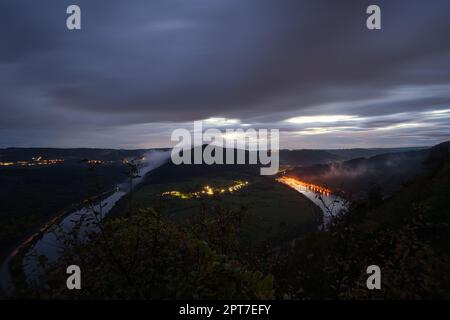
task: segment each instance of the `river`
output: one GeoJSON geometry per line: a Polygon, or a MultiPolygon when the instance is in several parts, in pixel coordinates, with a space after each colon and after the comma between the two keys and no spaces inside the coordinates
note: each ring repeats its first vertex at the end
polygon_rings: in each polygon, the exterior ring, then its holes
{"type": "MultiPolygon", "coordinates": [[[[35,281],[43,271],[38,262],[37,256],[45,256],[48,262],[54,262],[60,255],[64,247],[60,239],[55,232],[55,228],[44,226],[41,231],[29,238],[15,249],[7,258],[3,263],[0,269],[0,286],[7,292],[13,291],[9,264],[21,248],[27,248],[27,252],[24,256],[22,263],[24,273],[29,281],[35,281]],[[35,243],[29,246],[30,241],[35,243]]],[[[319,229],[326,229],[332,218],[334,216],[346,208],[346,201],[332,194],[331,190],[320,186],[304,182],[294,177],[283,176],[277,179],[278,182],[283,183],[294,189],[304,195],[321,209],[323,213],[323,223],[319,229]]],[[[120,199],[128,193],[128,182],[124,182],[118,186],[117,190],[91,208],[82,208],[68,214],[57,225],[58,232],[69,232],[77,223],[81,217],[92,212],[91,210],[100,211],[100,204],[102,204],[102,209],[101,220],[105,217],[120,199]]],[[[139,184],[144,178],[145,174],[158,167],[167,161],[169,157],[167,153],[160,152],[158,156],[150,154],[146,156],[150,159],[146,165],[140,168],[140,178],[133,180],[133,186],[139,184]]],[[[95,231],[92,226],[82,224],[79,234],[82,236],[88,232],[95,231]]]]}
{"type": "MultiPolygon", "coordinates": [[[[101,220],[105,217],[120,199],[128,193],[129,185],[129,181],[125,181],[118,185],[116,191],[90,208],[84,207],[66,215],[64,219],[55,226],[41,228],[42,231],[35,234],[19,245],[3,262],[0,269],[0,287],[7,293],[13,293],[14,289],[12,283],[12,278],[9,265],[21,248],[27,248],[27,252],[24,256],[22,263],[24,273],[28,281],[36,280],[43,271],[38,262],[37,256],[45,256],[48,262],[54,262],[60,255],[63,248],[60,237],[55,232],[55,228],[60,232],[69,232],[77,223],[82,216],[85,216],[94,210],[99,212],[101,203],[102,209],[101,220]],[[30,247],[29,242],[35,242],[30,247]]],[[[168,161],[170,155],[170,151],[150,151],[145,154],[145,162],[140,166],[139,171],[140,177],[133,180],[133,188],[142,182],[146,174],[168,161]]],[[[88,232],[95,231],[92,225],[82,224],[80,231],[81,236],[88,232]]]]}
{"type": "Polygon", "coordinates": [[[343,199],[333,194],[331,190],[325,187],[320,186],[313,184],[305,182],[295,177],[284,176],[277,179],[278,182],[285,184],[297,191],[305,196],[315,204],[322,210],[323,214],[323,222],[319,229],[326,229],[330,223],[333,217],[337,215],[347,208],[347,202],[343,199]]]}

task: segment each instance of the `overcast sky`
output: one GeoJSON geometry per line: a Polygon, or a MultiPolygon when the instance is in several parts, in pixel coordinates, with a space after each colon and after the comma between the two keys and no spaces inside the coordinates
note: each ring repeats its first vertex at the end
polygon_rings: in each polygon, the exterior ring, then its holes
{"type": "Polygon", "coordinates": [[[334,1],[308,0],[108,0],[0,0],[0,146],[99,147],[129,148],[170,146],[170,132],[176,128],[191,128],[194,120],[209,119],[207,123],[223,128],[280,128],[281,146],[287,148],[381,147],[431,145],[450,139],[450,0],[421,1],[409,0],[372,1],[358,0],[334,1]],[[82,9],[82,31],[69,31],[66,27],[66,6],[77,3],[82,9]],[[366,7],[376,3],[382,8],[382,31],[369,31],[366,27],[366,7]]]}

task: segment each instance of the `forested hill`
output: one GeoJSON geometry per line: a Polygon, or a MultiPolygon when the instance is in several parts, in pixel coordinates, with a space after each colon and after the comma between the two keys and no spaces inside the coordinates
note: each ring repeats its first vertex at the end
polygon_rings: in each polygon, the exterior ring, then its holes
{"type": "Polygon", "coordinates": [[[321,185],[325,185],[333,189],[342,189],[353,199],[360,197],[370,188],[376,187],[382,190],[385,195],[389,195],[398,190],[405,183],[414,179],[418,176],[427,174],[442,161],[444,155],[449,149],[450,142],[445,142],[430,148],[415,150],[409,150],[402,152],[393,152],[384,154],[380,154],[367,158],[356,158],[352,160],[307,166],[299,166],[292,170],[291,174],[297,176],[303,180],[321,185]]]}
{"type": "Polygon", "coordinates": [[[354,203],[345,215],[337,219],[328,232],[306,237],[285,260],[281,260],[274,277],[279,280],[279,292],[294,298],[367,299],[391,299],[450,298],[448,290],[450,286],[450,213],[449,209],[450,191],[450,143],[446,142],[431,149],[426,163],[432,167],[429,173],[416,178],[390,197],[384,200],[378,190],[371,190],[365,199],[354,203]],[[382,290],[369,291],[366,287],[366,267],[373,264],[378,265],[382,273],[382,290]]]}

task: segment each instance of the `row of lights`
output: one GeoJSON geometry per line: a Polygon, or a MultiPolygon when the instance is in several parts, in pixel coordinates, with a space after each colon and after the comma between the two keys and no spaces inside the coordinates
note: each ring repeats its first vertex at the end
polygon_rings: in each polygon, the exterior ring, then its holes
{"type": "Polygon", "coordinates": [[[284,176],[282,177],[276,179],[276,180],[281,183],[285,184],[295,189],[302,188],[304,188],[315,192],[318,193],[329,196],[332,193],[331,189],[310,183],[302,181],[294,177],[290,177],[284,176]]]}
{"type": "Polygon", "coordinates": [[[51,165],[58,164],[64,162],[64,160],[62,159],[45,159],[41,156],[37,156],[39,157],[33,157],[31,161],[27,161],[7,162],[0,162],[0,166],[27,166],[46,165],[51,165]]]}
{"type": "Polygon", "coordinates": [[[224,188],[216,189],[208,185],[204,187],[201,191],[185,193],[178,191],[170,191],[162,193],[162,196],[168,196],[180,198],[182,199],[199,198],[203,196],[213,196],[219,194],[232,193],[241,189],[249,185],[248,181],[237,181],[236,183],[228,187],[224,188]]]}

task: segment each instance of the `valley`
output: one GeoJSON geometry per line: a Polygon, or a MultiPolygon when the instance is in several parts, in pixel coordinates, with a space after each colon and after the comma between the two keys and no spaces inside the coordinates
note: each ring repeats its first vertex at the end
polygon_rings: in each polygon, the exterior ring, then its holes
{"type": "MultiPolygon", "coordinates": [[[[349,210],[347,195],[351,192],[352,184],[341,183],[339,188],[328,172],[341,170],[344,175],[351,170],[356,171],[354,164],[374,167],[379,170],[389,162],[390,168],[395,159],[408,175],[413,168],[417,172],[429,170],[425,160],[430,157],[430,150],[425,149],[416,151],[396,152],[348,161],[332,162],[307,166],[309,162],[302,156],[295,165],[291,164],[281,171],[278,178],[259,176],[251,166],[231,166],[219,172],[214,170],[214,166],[196,166],[194,171],[188,166],[176,166],[169,162],[167,156],[156,153],[157,165],[141,164],[139,178],[133,182],[133,192],[129,194],[128,182],[98,202],[87,207],[81,206],[77,209],[57,216],[16,248],[2,264],[1,279],[3,288],[14,287],[13,282],[22,287],[29,281],[38,283],[47,271],[39,266],[38,257],[45,257],[46,265],[58,264],[59,256],[69,250],[59,239],[58,232],[70,234],[80,218],[85,219],[97,211],[101,212],[99,223],[108,215],[107,220],[113,221],[121,217],[130,217],[141,211],[155,210],[166,223],[188,230],[195,225],[206,223],[215,228],[220,226],[221,216],[230,216],[240,222],[231,229],[234,235],[228,241],[234,243],[228,250],[243,263],[266,269],[274,252],[285,252],[287,243],[293,245],[326,228],[340,213],[349,210]],[[256,265],[254,260],[267,256],[256,265]],[[12,275],[8,269],[15,265],[12,275]],[[21,264],[13,260],[24,260],[21,264]]],[[[111,159],[85,161],[98,178],[97,170],[105,170],[111,159]]],[[[82,223],[81,233],[89,237],[98,228],[82,223]]],[[[361,179],[372,179],[373,175],[363,173],[351,178],[361,184],[361,179]]],[[[152,152],[138,153],[138,158],[148,158],[152,162],[152,152]]],[[[130,160],[119,160],[123,172],[130,160]]],[[[217,239],[211,238],[212,246],[217,239]]],[[[292,152],[289,162],[293,163],[292,152]]],[[[223,244],[218,247],[225,250],[223,244]]],[[[366,193],[371,191],[365,187],[366,193]]]]}

